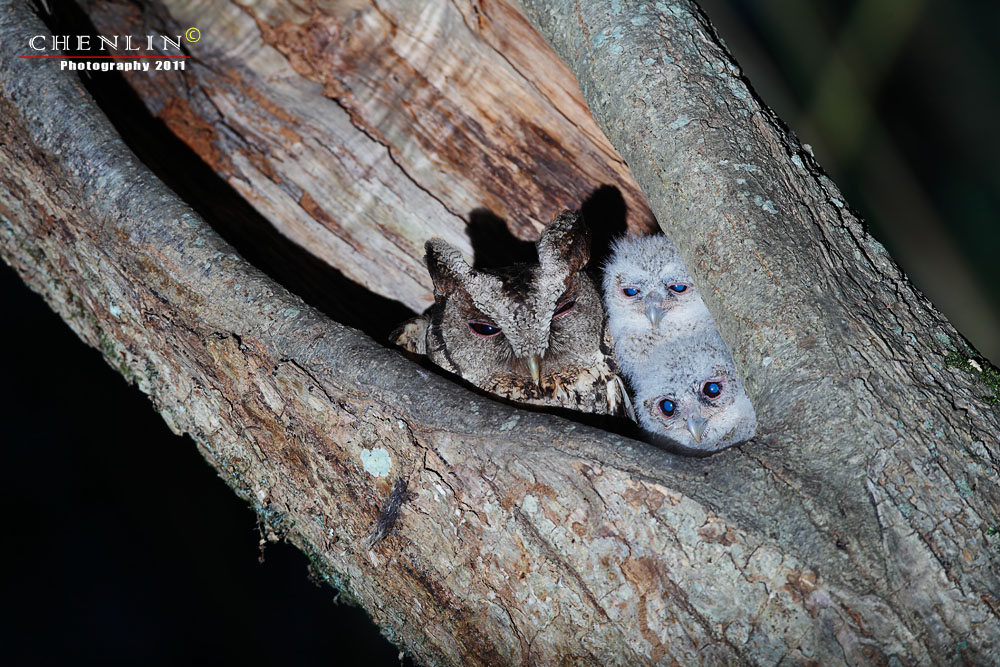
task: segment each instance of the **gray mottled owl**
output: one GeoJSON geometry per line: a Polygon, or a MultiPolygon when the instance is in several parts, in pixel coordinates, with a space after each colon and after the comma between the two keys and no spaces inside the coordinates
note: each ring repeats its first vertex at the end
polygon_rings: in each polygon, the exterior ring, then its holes
{"type": "Polygon", "coordinates": [[[607,311],[609,333],[614,343],[615,356],[620,370],[634,386],[638,375],[643,373],[650,354],[657,345],[674,338],[708,334],[716,331],[715,325],[676,248],[663,234],[645,236],[628,236],[618,239],[614,244],[604,270],[604,300],[607,311]]]}
{"type": "Polygon", "coordinates": [[[433,281],[435,302],[423,316],[403,324],[396,334],[395,342],[413,352],[424,353],[434,363],[493,394],[523,403],[561,407],[602,414],[627,414],[629,400],[605,343],[604,314],[599,294],[592,279],[582,270],[590,257],[589,234],[579,214],[568,211],[559,215],[542,233],[537,245],[538,264],[517,264],[501,269],[473,269],[457,249],[437,238],[426,243],[427,266],[433,281]]]}
{"type": "Polygon", "coordinates": [[[756,429],[755,412],[738,376],[727,348],[716,331],[705,336],[675,338],[659,344],[648,357],[647,372],[639,374],[635,383],[634,405],[640,427],[669,446],[685,454],[707,455],[752,438],[756,429]]]}

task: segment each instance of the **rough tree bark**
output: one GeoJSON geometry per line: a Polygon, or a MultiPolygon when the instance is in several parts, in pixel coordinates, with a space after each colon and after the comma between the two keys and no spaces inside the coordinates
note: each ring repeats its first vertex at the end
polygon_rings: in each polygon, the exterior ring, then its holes
{"type": "Polygon", "coordinates": [[[191,434],[206,457],[279,535],[301,547],[333,584],[353,594],[387,633],[423,662],[760,663],[791,662],[988,663],[1000,660],[1000,581],[993,525],[998,523],[997,415],[963,340],[909,284],[809,157],[752,94],[702,16],[689,4],[525,2],[526,14],[573,67],[598,120],[629,164],[655,212],[695,272],[754,397],[762,425],[756,441],[705,460],[686,460],[564,419],[514,409],[474,395],[312,310],[244,261],[127,152],[74,77],[17,57],[41,26],[16,2],[0,0],[0,156],[0,254],[78,333],[151,398],[174,432],[191,434]],[[410,492],[394,534],[370,547],[365,541],[397,478],[407,479],[410,492]]]}

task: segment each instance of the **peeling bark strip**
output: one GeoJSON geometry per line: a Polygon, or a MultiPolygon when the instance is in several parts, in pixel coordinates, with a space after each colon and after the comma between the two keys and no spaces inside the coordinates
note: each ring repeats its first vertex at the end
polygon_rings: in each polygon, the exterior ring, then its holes
{"type": "Polygon", "coordinates": [[[595,188],[608,183],[623,190],[633,229],[655,229],[647,204],[627,168],[592,119],[568,70],[517,10],[497,0],[372,1],[327,3],[245,2],[210,0],[148,0],[144,2],[89,0],[83,3],[99,31],[141,35],[167,25],[170,35],[198,25],[204,37],[188,47],[193,57],[185,72],[170,76],[126,76],[146,105],[283,233],[369,289],[421,312],[432,302],[430,281],[422,262],[424,241],[438,235],[471,255],[465,228],[472,210],[485,207],[507,220],[519,237],[532,239],[559,210],[577,207],[595,188]]]}
{"type": "Polygon", "coordinates": [[[997,502],[996,420],[969,370],[943,366],[942,349],[961,340],[874,247],[815,166],[794,149],[739,81],[700,17],[675,4],[672,13],[609,14],[596,5],[530,12],[566,54],[578,30],[591,36],[579,53],[580,79],[592,97],[624,81],[616,99],[622,130],[600,104],[602,117],[704,284],[709,301],[757,399],[763,434],[757,442],[704,460],[678,459],[644,445],[550,416],[522,412],[469,393],[347,328],[326,319],[249,265],[130,155],[73,76],[16,56],[28,37],[45,31],[16,0],[0,2],[0,253],[76,332],[147,395],[176,433],[190,433],[207,459],[275,532],[307,552],[332,584],[354,595],[389,635],[425,663],[719,664],[792,662],[991,663],[999,659],[995,517],[997,502]],[[365,541],[398,477],[412,494],[392,534],[368,550],[365,541]],[[743,204],[736,185],[755,189],[782,217],[743,204]],[[645,72],[646,48],[673,59],[645,72]],[[628,68],[609,48],[627,37],[628,68]],[[672,128],[678,108],[697,120],[672,128]],[[729,183],[736,158],[743,183],[729,183]],[[587,67],[607,67],[604,78],[591,75],[587,67]]]}

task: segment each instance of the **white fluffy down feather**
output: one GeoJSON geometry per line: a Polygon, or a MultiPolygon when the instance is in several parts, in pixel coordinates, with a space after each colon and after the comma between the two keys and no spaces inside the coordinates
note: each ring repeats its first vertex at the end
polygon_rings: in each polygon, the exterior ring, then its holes
{"type": "Polygon", "coordinates": [[[753,437],[756,429],[756,416],[735,369],[732,359],[687,269],[674,245],[663,235],[627,236],[616,241],[604,270],[604,301],[617,365],[635,391],[634,406],[641,427],[666,443],[687,453],[711,453],[753,437]]]}

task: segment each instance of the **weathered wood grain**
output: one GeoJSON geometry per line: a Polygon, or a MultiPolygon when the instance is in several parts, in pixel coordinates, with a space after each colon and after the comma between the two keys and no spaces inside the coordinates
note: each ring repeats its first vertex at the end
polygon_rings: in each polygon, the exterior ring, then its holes
{"type": "Polygon", "coordinates": [[[194,57],[185,73],[167,76],[126,75],[145,104],[283,233],[369,289],[420,312],[432,301],[430,281],[422,261],[424,240],[438,235],[472,255],[466,227],[474,210],[484,208],[505,219],[514,235],[531,239],[560,210],[577,207],[598,187],[607,184],[620,188],[628,206],[633,229],[653,229],[655,222],[627,167],[592,120],[568,70],[517,10],[498,2],[411,2],[407,0],[303,3],[172,0],[142,3],[99,1],[83,3],[98,29],[111,34],[182,33],[189,26],[198,26],[203,38],[187,47],[194,57]]]}

